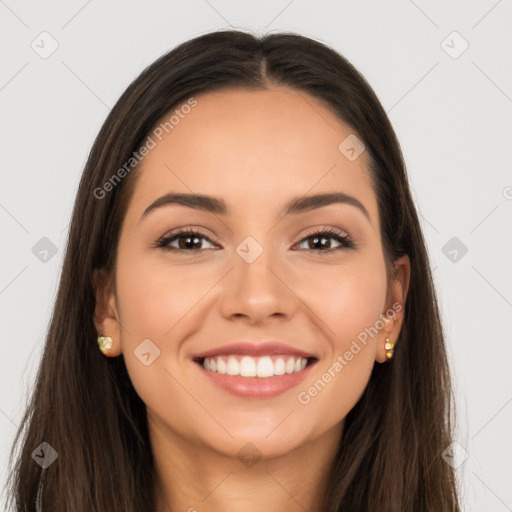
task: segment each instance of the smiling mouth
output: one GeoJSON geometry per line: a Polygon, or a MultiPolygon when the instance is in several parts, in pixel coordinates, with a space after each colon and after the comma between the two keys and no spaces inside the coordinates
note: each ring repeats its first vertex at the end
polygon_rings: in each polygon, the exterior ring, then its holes
{"type": "Polygon", "coordinates": [[[271,355],[255,357],[246,355],[227,354],[225,355],[214,356],[193,359],[194,361],[208,371],[217,374],[245,378],[259,378],[264,379],[272,377],[288,375],[299,373],[317,361],[316,357],[302,357],[290,355],[271,355]]]}

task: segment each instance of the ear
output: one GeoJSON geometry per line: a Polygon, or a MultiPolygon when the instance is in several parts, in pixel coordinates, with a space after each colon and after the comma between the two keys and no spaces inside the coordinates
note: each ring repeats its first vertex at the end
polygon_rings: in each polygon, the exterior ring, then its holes
{"type": "Polygon", "coordinates": [[[396,344],[398,338],[402,327],[405,309],[405,305],[410,281],[410,261],[408,255],[403,255],[394,262],[395,272],[388,290],[388,296],[386,302],[386,310],[382,314],[382,318],[384,326],[377,339],[377,346],[376,361],[382,363],[387,361],[385,346],[386,340],[389,336],[391,344],[396,344]]]}
{"type": "Polygon", "coordinates": [[[113,345],[106,355],[110,357],[115,357],[121,354],[121,340],[120,336],[121,332],[116,297],[113,289],[111,275],[103,269],[94,269],[93,274],[92,283],[95,295],[96,301],[94,316],[94,322],[98,336],[110,336],[113,340],[113,345]]]}

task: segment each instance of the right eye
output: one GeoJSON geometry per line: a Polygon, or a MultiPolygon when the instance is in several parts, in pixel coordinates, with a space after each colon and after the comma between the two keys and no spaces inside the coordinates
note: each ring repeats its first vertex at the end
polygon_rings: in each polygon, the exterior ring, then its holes
{"type": "Polygon", "coordinates": [[[193,230],[183,230],[163,237],[156,242],[154,246],[167,251],[174,251],[197,252],[204,249],[201,245],[202,241],[205,240],[212,244],[214,243],[209,238],[201,232],[193,230]],[[176,241],[178,245],[171,245],[175,243],[176,241]]]}

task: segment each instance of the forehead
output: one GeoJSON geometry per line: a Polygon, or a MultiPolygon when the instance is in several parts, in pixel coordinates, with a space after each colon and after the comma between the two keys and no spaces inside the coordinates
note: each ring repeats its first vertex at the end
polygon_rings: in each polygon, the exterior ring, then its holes
{"type": "Polygon", "coordinates": [[[285,88],[274,88],[269,90],[224,90],[205,93],[194,97],[197,103],[193,108],[180,110],[180,105],[161,119],[159,138],[152,136],[155,145],[144,158],[135,172],[139,173],[132,201],[141,209],[157,197],[170,191],[189,192],[227,197],[229,202],[248,205],[248,201],[275,205],[286,197],[336,190],[358,196],[374,218],[376,214],[376,204],[368,172],[365,152],[352,162],[340,151],[339,145],[354,132],[319,101],[305,93],[285,88]],[[164,124],[177,109],[180,113],[166,129],[164,124]]]}

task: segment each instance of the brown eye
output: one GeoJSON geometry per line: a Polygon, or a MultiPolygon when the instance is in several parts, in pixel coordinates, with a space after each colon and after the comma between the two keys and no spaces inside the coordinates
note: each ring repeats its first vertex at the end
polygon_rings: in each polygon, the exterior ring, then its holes
{"type": "Polygon", "coordinates": [[[321,230],[308,235],[299,242],[299,245],[306,242],[308,246],[304,249],[314,250],[320,252],[329,252],[341,249],[349,249],[354,248],[355,245],[348,236],[342,234],[336,230],[330,229],[326,230],[321,230]],[[339,245],[333,247],[332,239],[339,245]]]}
{"type": "Polygon", "coordinates": [[[206,248],[201,246],[204,240],[213,245],[209,238],[197,231],[181,231],[168,236],[164,237],[157,242],[156,247],[166,250],[175,251],[187,251],[185,252],[199,251],[206,248]],[[172,246],[176,242],[178,243],[172,246]]]}

